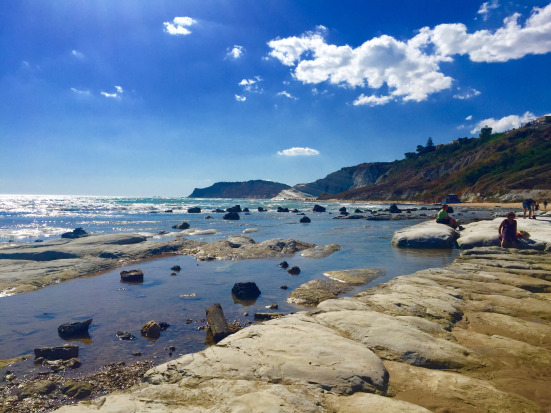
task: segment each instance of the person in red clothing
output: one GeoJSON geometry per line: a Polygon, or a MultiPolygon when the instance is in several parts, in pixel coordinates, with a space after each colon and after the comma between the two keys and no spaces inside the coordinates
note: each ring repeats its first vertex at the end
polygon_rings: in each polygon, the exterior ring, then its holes
{"type": "Polygon", "coordinates": [[[511,248],[517,247],[517,223],[514,212],[509,212],[506,219],[502,221],[498,229],[499,237],[501,240],[501,248],[511,248]]]}

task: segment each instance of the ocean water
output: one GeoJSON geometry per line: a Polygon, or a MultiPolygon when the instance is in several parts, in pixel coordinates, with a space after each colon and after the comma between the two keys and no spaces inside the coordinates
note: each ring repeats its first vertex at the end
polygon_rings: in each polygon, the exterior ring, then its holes
{"type": "MultiPolygon", "coordinates": [[[[323,259],[304,258],[299,255],[284,258],[289,264],[301,267],[299,276],[292,276],[278,266],[280,259],[198,262],[189,256],[176,256],[148,261],[116,269],[97,276],[77,279],[29,293],[0,298],[0,360],[32,353],[35,347],[62,345],[69,342],[58,337],[57,328],[60,324],[93,318],[89,338],[78,340],[82,368],[66,374],[89,373],[110,362],[150,359],[160,363],[182,354],[198,351],[207,346],[205,331],[199,329],[205,316],[205,308],[219,301],[227,318],[242,323],[252,322],[254,312],[271,312],[265,307],[277,303],[279,312],[289,313],[307,309],[286,302],[289,293],[307,281],[324,277],[324,271],[363,268],[383,269],[385,275],[367,285],[356,288],[349,295],[397,276],[432,267],[440,267],[452,261],[456,254],[456,250],[422,251],[397,249],[390,245],[394,231],[421,221],[378,221],[333,219],[344,205],[351,213],[357,208],[364,210],[377,210],[388,208],[389,204],[357,203],[319,203],[327,208],[327,213],[312,213],[313,202],[230,199],[147,198],[70,196],[30,196],[0,195],[0,249],[10,245],[58,238],[62,233],[80,226],[90,233],[132,232],[150,235],[150,242],[173,238],[178,232],[171,226],[186,220],[193,229],[201,230],[200,235],[185,235],[191,239],[212,241],[243,232],[258,242],[275,238],[293,239],[320,244],[337,243],[343,249],[323,259]],[[257,300],[245,303],[234,301],[231,294],[233,283],[254,280],[262,292],[257,300]],[[150,320],[163,321],[171,324],[158,341],[151,341],[140,336],[140,327],[150,320]],[[250,214],[242,214],[239,221],[222,221],[223,214],[211,212],[217,208],[224,209],[237,204],[250,209],[250,214]],[[144,283],[133,285],[120,283],[120,270],[139,268],[145,273],[144,283]],[[296,213],[277,213],[278,206],[302,211],[313,220],[310,224],[300,224],[296,213]],[[130,341],[120,341],[114,334],[119,330],[131,332],[137,339],[130,341]],[[180,265],[182,269],[175,277],[170,275],[172,265],[180,265]],[[203,210],[198,214],[187,213],[187,208],[198,206],[203,210]],[[257,207],[264,207],[268,212],[258,212],[257,207]]],[[[32,359],[7,368],[19,374],[34,374],[46,368],[33,365],[32,359]]]]}

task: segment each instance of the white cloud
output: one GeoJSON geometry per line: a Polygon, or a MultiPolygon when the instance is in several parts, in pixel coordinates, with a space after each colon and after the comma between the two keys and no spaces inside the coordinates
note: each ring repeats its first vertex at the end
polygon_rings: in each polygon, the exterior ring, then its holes
{"type": "Polygon", "coordinates": [[[165,27],[165,31],[171,35],[188,35],[192,33],[187,27],[197,23],[198,22],[190,17],[175,17],[172,23],[168,22],[163,23],[165,27]]]}
{"type": "Polygon", "coordinates": [[[475,89],[471,88],[467,90],[460,93],[453,94],[453,98],[462,100],[466,100],[479,95],[481,94],[481,92],[475,89]]]}
{"type": "Polygon", "coordinates": [[[235,97],[236,101],[241,102],[242,102],[246,101],[246,97],[244,96],[242,96],[235,94],[235,97]]]}
{"type": "Polygon", "coordinates": [[[468,55],[471,61],[480,62],[503,62],[514,59],[519,59],[530,54],[545,54],[551,52],[551,3],[543,8],[534,8],[523,27],[517,22],[521,16],[518,12],[504,20],[504,25],[493,33],[487,30],[483,30],[468,34],[465,24],[444,24],[436,26],[433,30],[425,29],[432,42],[436,47],[438,53],[445,56],[458,55],[468,55]]]}
{"type": "Polygon", "coordinates": [[[84,59],[84,54],[76,50],[72,50],[71,53],[72,56],[78,59],[84,59]]]}
{"type": "Polygon", "coordinates": [[[476,127],[470,133],[476,133],[482,128],[487,126],[492,128],[494,133],[507,131],[519,127],[523,124],[531,120],[535,119],[535,115],[533,113],[527,111],[522,116],[514,115],[510,115],[497,120],[493,118],[485,119],[477,123],[476,127]]]}
{"type": "MultiPolygon", "coordinates": [[[[362,94],[354,101],[354,105],[380,105],[395,101],[424,101],[432,94],[452,88],[453,79],[443,73],[440,67],[440,62],[452,62],[454,55],[468,55],[472,62],[502,62],[523,57],[529,54],[543,54],[551,51],[551,4],[543,8],[534,8],[523,28],[518,23],[521,14],[515,14],[504,20],[504,25],[494,32],[483,30],[469,34],[464,23],[442,24],[432,29],[424,27],[411,39],[404,41],[385,35],[368,40],[358,47],[332,45],[326,42],[324,36],[326,29],[319,28],[314,32],[308,32],[299,37],[295,36],[275,39],[268,42],[270,49],[269,56],[278,60],[284,65],[292,67],[293,78],[305,84],[319,84],[324,82],[345,87],[379,89],[385,86],[389,91],[386,96],[362,94]]],[[[454,96],[459,99],[468,99],[481,93],[472,88],[468,93],[459,93],[454,96]]],[[[491,10],[497,3],[492,1],[487,4],[483,10],[491,10]]]]}
{"type": "Polygon", "coordinates": [[[237,59],[241,57],[244,53],[245,52],[245,48],[243,46],[235,45],[234,45],[232,49],[228,51],[227,56],[228,58],[237,59]]]}
{"type": "Polygon", "coordinates": [[[255,76],[254,78],[248,79],[242,79],[239,83],[238,85],[243,87],[244,90],[248,92],[259,93],[263,91],[259,84],[257,84],[263,80],[260,76],[255,76]]]}
{"type": "Polygon", "coordinates": [[[321,154],[317,150],[305,147],[306,148],[298,147],[291,147],[293,148],[286,149],[282,151],[278,151],[277,154],[283,156],[315,156],[321,154]]]}
{"type": "Polygon", "coordinates": [[[481,15],[483,19],[485,22],[488,18],[490,11],[499,7],[499,5],[498,0],[491,0],[493,1],[483,3],[477,13],[481,15]]]}
{"type": "Polygon", "coordinates": [[[86,90],[80,90],[75,88],[71,88],[71,91],[76,94],[82,96],[89,96],[91,95],[90,91],[86,90]]]}
{"type": "Polygon", "coordinates": [[[115,86],[113,87],[117,90],[116,91],[115,93],[110,93],[103,91],[100,92],[101,95],[107,98],[117,98],[121,96],[124,92],[123,88],[120,86],[115,86]]]}
{"type": "Polygon", "coordinates": [[[279,96],[283,96],[286,97],[290,99],[296,100],[299,99],[293,96],[288,92],[284,90],[276,94],[279,96]]]}
{"type": "Polygon", "coordinates": [[[363,94],[361,94],[353,103],[353,105],[368,105],[372,106],[383,105],[393,100],[392,96],[367,96],[363,94]]]}
{"type": "Polygon", "coordinates": [[[470,115],[466,117],[465,120],[472,120],[472,115],[470,115]]]}

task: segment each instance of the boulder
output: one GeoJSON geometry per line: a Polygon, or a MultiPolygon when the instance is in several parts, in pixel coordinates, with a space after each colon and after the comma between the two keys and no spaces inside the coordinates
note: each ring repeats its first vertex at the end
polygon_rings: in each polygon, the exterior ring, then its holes
{"type": "Polygon", "coordinates": [[[88,329],[90,324],[92,323],[93,319],[89,319],[83,322],[71,322],[62,324],[58,328],[58,333],[61,338],[65,339],[83,337],[88,337],[88,329]]]}
{"type": "Polygon", "coordinates": [[[201,213],[201,208],[197,207],[190,207],[192,208],[188,208],[187,212],[190,213],[201,213]]]}
{"type": "Polygon", "coordinates": [[[347,208],[345,207],[341,207],[340,209],[339,207],[339,212],[346,212],[347,210],[347,208]]]}
{"type": "Polygon", "coordinates": [[[227,212],[236,212],[234,213],[245,212],[241,209],[240,205],[235,205],[235,206],[227,208],[226,211],[227,212]]]}
{"type": "Polygon", "coordinates": [[[136,282],[140,283],[143,282],[144,275],[142,271],[138,269],[134,269],[136,270],[125,271],[121,271],[120,276],[121,274],[121,282],[136,282]]]}
{"type": "Polygon", "coordinates": [[[299,275],[301,271],[299,267],[298,266],[294,266],[287,270],[287,271],[289,274],[294,275],[299,275]]]}
{"type": "Polygon", "coordinates": [[[302,223],[310,223],[311,221],[311,219],[309,217],[305,216],[301,218],[299,222],[302,223]]]}
{"type": "Polygon", "coordinates": [[[93,387],[90,382],[80,381],[75,381],[71,380],[66,383],[61,389],[62,393],[69,397],[76,399],[82,399],[89,396],[93,392],[93,387]]]}
{"type": "Polygon", "coordinates": [[[285,207],[278,207],[277,210],[277,212],[289,212],[289,209],[285,207]]]}
{"type": "Polygon", "coordinates": [[[326,210],[326,208],[322,206],[316,204],[313,208],[313,212],[325,212],[326,210]]]}
{"type": "Polygon", "coordinates": [[[284,268],[284,269],[288,268],[289,264],[288,265],[287,261],[283,261],[279,263],[279,267],[284,268]]]}
{"type": "Polygon", "coordinates": [[[233,287],[231,292],[237,299],[242,300],[253,300],[257,298],[261,293],[255,282],[238,282],[240,283],[235,283],[233,287]]]}
{"type": "Polygon", "coordinates": [[[396,204],[391,204],[389,208],[389,212],[394,214],[395,213],[400,213],[403,211],[399,209],[396,204]]]}
{"type": "Polygon", "coordinates": [[[182,222],[182,223],[171,226],[173,227],[171,228],[184,230],[190,228],[190,224],[186,222],[182,222]]]}
{"type": "Polygon", "coordinates": [[[223,217],[224,220],[239,220],[240,218],[239,214],[236,212],[230,212],[226,214],[223,217]]]}
{"type": "Polygon", "coordinates": [[[257,210],[258,208],[258,212],[264,212],[268,211],[266,209],[262,207],[258,207],[257,210]]]}
{"type": "Polygon", "coordinates": [[[453,248],[456,244],[456,240],[459,235],[453,228],[443,224],[439,224],[434,221],[428,221],[420,224],[404,228],[395,232],[392,239],[392,245],[401,248],[436,249],[448,249],[453,248]]]}
{"type": "Polygon", "coordinates": [[[39,380],[28,384],[21,388],[20,394],[19,394],[22,399],[38,395],[44,396],[49,394],[56,390],[57,384],[49,380],[39,380]]]}
{"type": "Polygon", "coordinates": [[[181,269],[180,265],[175,265],[171,267],[171,270],[174,271],[178,272],[182,270],[181,269]]]}
{"type": "Polygon", "coordinates": [[[141,335],[145,337],[153,339],[157,339],[160,337],[161,327],[158,323],[152,320],[144,325],[141,330],[141,335]]]}
{"type": "Polygon", "coordinates": [[[61,238],[75,239],[87,236],[89,234],[82,228],[75,228],[73,231],[64,233],[61,236],[61,238]]]}
{"type": "Polygon", "coordinates": [[[220,303],[217,303],[206,308],[206,317],[208,321],[209,327],[213,337],[214,342],[216,343],[226,337],[230,334],[230,329],[224,314],[220,303]]]}
{"type": "Polygon", "coordinates": [[[76,345],[66,345],[62,346],[37,348],[33,350],[36,358],[41,357],[47,360],[68,360],[75,357],[78,357],[79,347],[76,345]]]}
{"type": "Polygon", "coordinates": [[[243,211],[245,213],[249,213],[250,212],[249,208],[244,208],[243,211]]]}

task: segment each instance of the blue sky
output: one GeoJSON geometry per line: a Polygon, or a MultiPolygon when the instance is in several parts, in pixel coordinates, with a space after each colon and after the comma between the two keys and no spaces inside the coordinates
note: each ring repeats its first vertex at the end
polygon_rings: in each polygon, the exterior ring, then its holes
{"type": "Polygon", "coordinates": [[[431,137],[436,145],[461,137],[478,136],[480,126],[488,125],[497,130],[509,130],[530,119],[551,113],[551,2],[534,0],[512,1],[376,1],[194,0],[168,1],[112,0],[78,1],[3,0],[0,9],[0,193],[162,196],[188,196],[195,187],[205,187],[219,181],[271,180],[291,185],[313,181],[343,167],[361,163],[398,160],[431,137]]]}

